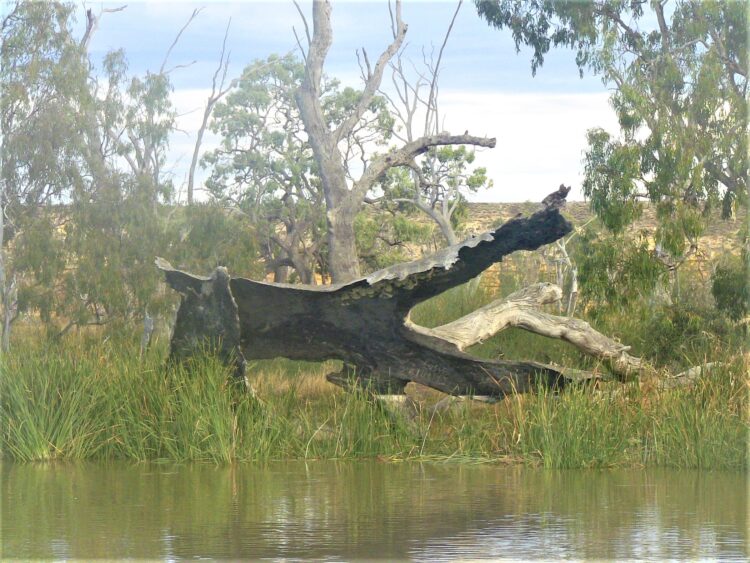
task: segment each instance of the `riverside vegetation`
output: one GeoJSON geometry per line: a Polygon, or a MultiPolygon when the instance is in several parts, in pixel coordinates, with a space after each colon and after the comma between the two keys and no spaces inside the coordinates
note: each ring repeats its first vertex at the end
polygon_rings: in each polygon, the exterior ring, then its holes
{"type": "MultiPolygon", "coordinates": [[[[634,352],[671,371],[711,361],[723,364],[687,388],[664,389],[646,380],[631,384],[603,383],[574,386],[559,394],[547,391],[509,397],[495,404],[456,400],[449,409],[431,408],[440,397],[423,389],[409,389],[413,415],[396,415],[371,398],[366,389],[347,394],[326,382],[324,375],[335,366],[284,361],[254,362],[250,367],[254,395],[233,384],[227,370],[209,354],[189,365],[165,366],[166,338],[161,338],[140,358],[136,336],[124,330],[103,340],[100,335],[72,334],[59,341],[27,336],[19,329],[13,351],[3,359],[0,381],[0,446],[3,456],[19,461],[96,459],[229,462],[251,460],[377,458],[390,461],[415,460],[475,462],[514,462],[549,468],[652,466],[711,469],[743,469],[747,467],[748,409],[747,359],[741,353],[744,331],[711,311],[681,307],[652,308],[646,302],[596,318],[595,325],[633,345],[634,352]]],[[[563,343],[510,329],[472,350],[482,355],[556,360],[578,366],[592,367],[591,361],[563,343]]],[[[490,290],[471,282],[421,305],[413,312],[416,321],[427,326],[448,321],[490,300],[490,290]]]]}
{"type": "MultiPolygon", "coordinates": [[[[478,14],[494,27],[511,29],[519,47],[533,47],[532,71],[539,69],[551,47],[574,47],[579,71],[599,76],[610,89],[621,131],[616,136],[597,128],[587,131],[581,190],[597,220],[575,220],[577,231],[556,249],[502,262],[500,292],[473,283],[418,307],[413,320],[432,327],[531,282],[543,281],[542,262],[556,262],[558,285],[579,288],[576,314],[627,345],[655,368],[653,378],[627,384],[603,382],[509,398],[492,405],[460,400],[447,409],[431,408],[443,398],[412,386],[413,414],[393,414],[363,389],[347,395],[325,383],[324,373],[337,367],[277,361],[250,365],[254,395],[229,386],[229,375],[209,354],[191,366],[166,366],[165,330],[142,358],[134,328],[150,315],[166,320],[177,296],[165,290],[152,260],[158,254],[186,271],[205,272],[221,264],[235,275],[292,282],[343,281],[409,258],[410,247],[434,252],[463,230],[466,197],[491,182],[466,145],[494,147],[495,139],[439,132],[437,93],[440,55],[398,79],[427,104],[409,109],[408,117],[427,112],[424,131],[401,129],[402,108],[378,93],[386,67],[409,68],[405,23],[396,1],[393,38],[357,90],[322,72],[333,31],[330,2],[316,2],[307,57],[269,55],[248,64],[239,76],[227,76],[227,27],[201,129],[197,131],[184,206],[168,145],[178,131],[172,70],[189,67],[173,48],[201,10],[193,11],[164,56],[146,61],[143,73],[132,72],[122,48],[103,55],[90,49],[93,34],[118,25],[118,9],[84,10],[77,4],[16,0],[4,11],[1,37],[0,242],[0,453],[17,461],[95,459],[234,461],[279,458],[347,458],[505,460],[554,467],[645,465],[712,468],[747,467],[747,356],[742,354],[750,304],[748,224],[737,220],[747,209],[747,130],[747,15],[743,3],[683,1],[665,12],[663,3],[596,2],[592,3],[515,3],[475,2],[478,14]],[[661,390],[658,376],[711,362],[717,367],[683,389],[661,390]],[[196,165],[206,167],[205,201],[193,201],[196,165]],[[205,151],[201,139],[208,128],[222,138],[217,148],[205,151]],[[688,268],[699,257],[708,267],[699,276],[688,268]],[[719,242],[704,258],[706,234],[719,242]],[[419,212],[429,216],[432,230],[414,219],[419,212]],[[340,152],[323,150],[341,143],[351,148],[340,152]],[[727,234],[710,233],[719,224],[727,234]]],[[[566,345],[515,331],[507,331],[473,348],[473,353],[590,369],[598,367],[566,345]]]]}

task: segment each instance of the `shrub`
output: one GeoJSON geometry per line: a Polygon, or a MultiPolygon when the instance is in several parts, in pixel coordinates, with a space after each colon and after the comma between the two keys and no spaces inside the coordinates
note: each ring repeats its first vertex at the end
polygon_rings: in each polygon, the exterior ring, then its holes
{"type": "Polygon", "coordinates": [[[736,321],[746,316],[748,312],[750,300],[750,284],[747,265],[741,259],[735,259],[718,266],[712,278],[712,294],[716,303],[716,307],[732,319],[736,321]]]}

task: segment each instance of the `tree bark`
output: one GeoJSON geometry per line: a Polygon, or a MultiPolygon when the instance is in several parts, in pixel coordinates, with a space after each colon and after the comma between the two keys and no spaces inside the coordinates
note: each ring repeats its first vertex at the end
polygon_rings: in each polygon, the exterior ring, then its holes
{"type": "Polygon", "coordinates": [[[157,257],[156,264],[165,274],[167,283],[181,295],[181,303],[177,314],[170,344],[170,361],[181,361],[213,350],[223,362],[233,367],[235,376],[239,378],[245,378],[245,359],[242,352],[238,309],[230,288],[230,278],[226,268],[218,267],[210,277],[193,276],[173,269],[167,261],[157,257]]]}
{"type": "Polygon", "coordinates": [[[329,210],[327,214],[328,265],[332,275],[334,284],[355,279],[360,276],[359,261],[356,246],[356,237],[354,225],[357,209],[352,209],[352,205],[346,206],[341,205],[329,210]]]}
{"type": "Polygon", "coordinates": [[[343,359],[345,369],[329,378],[334,383],[363,385],[378,393],[399,393],[410,380],[452,394],[501,396],[531,390],[540,384],[552,388],[562,387],[565,383],[558,369],[538,363],[484,360],[465,353],[451,341],[415,328],[408,320],[409,311],[418,303],[472,279],[504,256],[518,250],[532,250],[555,241],[573,228],[554,208],[538,212],[530,217],[511,220],[492,232],[476,236],[417,261],[393,266],[346,284],[327,286],[305,286],[264,283],[241,278],[229,278],[225,270],[219,268],[210,279],[175,270],[162,259],[156,265],[165,273],[168,284],[182,295],[170,355],[177,359],[195,354],[206,340],[220,346],[221,357],[234,365],[238,374],[244,373],[244,360],[283,357],[306,360],[343,359]]]}

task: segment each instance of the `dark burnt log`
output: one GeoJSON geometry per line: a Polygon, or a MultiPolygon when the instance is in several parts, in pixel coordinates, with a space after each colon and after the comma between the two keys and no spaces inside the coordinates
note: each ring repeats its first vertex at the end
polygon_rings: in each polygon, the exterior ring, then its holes
{"type": "MultiPolygon", "coordinates": [[[[495,230],[469,239],[423,259],[390,267],[349,283],[327,286],[306,286],[268,283],[239,278],[229,279],[229,294],[210,301],[205,288],[226,274],[217,272],[209,279],[172,269],[164,260],[156,263],[165,272],[169,285],[181,293],[182,297],[172,348],[173,356],[190,355],[202,338],[217,338],[209,332],[221,330],[214,324],[207,324],[203,319],[207,314],[212,321],[223,317],[205,312],[193,313],[185,309],[215,306],[231,309],[234,303],[239,326],[239,360],[282,357],[301,360],[340,359],[345,365],[343,372],[329,376],[330,381],[343,385],[355,382],[379,393],[401,393],[407,382],[412,381],[452,394],[501,396],[531,390],[537,383],[554,389],[565,384],[558,369],[538,363],[483,360],[462,352],[454,343],[413,329],[408,319],[409,312],[416,304],[472,279],[508,254],[520,250],[533,250],[560,238],[572,230],[570,223],[562,217],[557,209],[546,209],[526,218],[513,219],[495,230]],[[190,322],[198,323],[191,329],[190,322]]],[[[221,344],[234,350],[237,346],[233,325],[221,333],[230,336],[221,344]]],[[[227,318],[233,324],[234,315],[227,318]]]]}
{"type": "Polygon", "coordinates": [[[233,366],[235,377],[244,378],[246,362],[242,352],[238,309],[230,288],[230,277],[226,269],[222,267],[216,269],[210,277],[197,276],[173,269],[169,263],[157,257],[156,265],[165,273],[167,283],[181,295],[181,302],[177,314],[170,344],[170,360],[181,361],[197,354],[202,354],[208,349],[214,351],[225,364],[233,366]]]}

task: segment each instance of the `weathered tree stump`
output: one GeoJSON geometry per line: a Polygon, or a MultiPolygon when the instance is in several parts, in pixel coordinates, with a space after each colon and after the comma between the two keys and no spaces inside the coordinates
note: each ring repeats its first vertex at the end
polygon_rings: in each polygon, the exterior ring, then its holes
{"type": "Polygon", "coordinates": [[[157,266],[165,273],[168,284],[182,295],[171,344],[171,356],[178,360],[194,354],[209,342],[218,347],[222,358],[233,365],[238,376],[244,374],[245,359],[266,359],[280,357],[302,360],[340,359],[345,363],[342,372],[330,375],[329,381],[344,386],[355,383],[366,386],[376,393],[402,393],[406,384],[411,381],[454,395],[485,395],[497,397],[531,390],[537,385],[558,389],[565,384],[559,369],[539,363],[480,359],[463,352],[454,340],[440,336],[439,329],[429,330],[414,326],[408,319],[410,310],[418,303],[470,280],[506,255],[519,250],[533,250],[557,240],[572,230],[571,224],[553,207],[538,212],[527,218],[515,218],[493,231],[474,237],[419,260],[390,267],[349,283],[327,286],[309,286],[265,283],[242,278],[230,278],[225,269],[219,267],[211,277],[200,277],[172,268],[168,262],[157,258],[157,266]]]}

